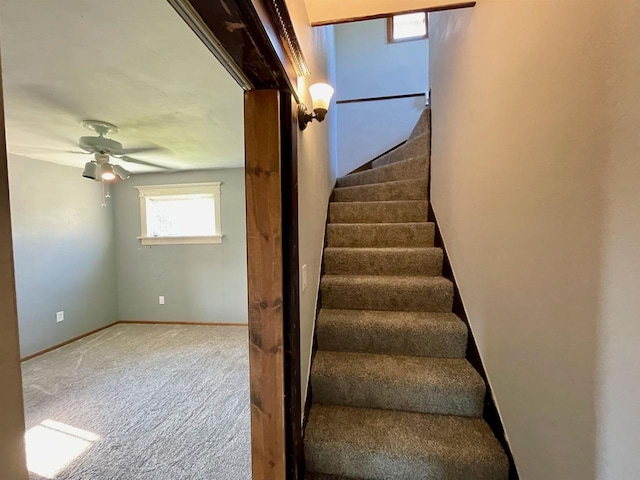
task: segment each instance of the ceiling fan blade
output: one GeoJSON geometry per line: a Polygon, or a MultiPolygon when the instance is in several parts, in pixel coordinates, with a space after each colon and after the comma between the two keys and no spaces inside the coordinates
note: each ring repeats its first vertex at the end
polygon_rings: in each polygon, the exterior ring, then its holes
{"type": "Polygon", "coordinates": [[[170,168],[160,165],[142,160],[136,159],[125,155],[121,157],[118,157],[125,162],[137,164],[151,167],[155,168],[159,168],[167,170],[174,170],[170,168]]]}
{"type": "Polygon", "coordinates": [[[129,154],[132,154],[145,152],[158,151],[163,150],[165,149],[159,146],[147,146],[149,147],[128,148],[124,148],[116,153],[121,156],[125,156],[129,154]]]}
{"type": "Polygon", "coordinates": [[[93,154],[87,151],[77,150],[68,150],[63,148],[49,147],[32,146],[24,145],[16,145],[11,147],[12,149],[17,150],[34,150],[60,153],[79,154],[86,155],[93,154]]]}

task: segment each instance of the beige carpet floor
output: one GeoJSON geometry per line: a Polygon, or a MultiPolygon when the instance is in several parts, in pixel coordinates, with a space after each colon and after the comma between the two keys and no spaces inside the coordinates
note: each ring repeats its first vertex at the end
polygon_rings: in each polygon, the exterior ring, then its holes
{"type": "Polygon", "coordinates": [[[195,480],[224,479],[242,480],[251,478],[248,347],[246,327],[120,324],[23,363],[23,376],[27,433],[26,439],[31,479],[98,480],[195,480]]]}

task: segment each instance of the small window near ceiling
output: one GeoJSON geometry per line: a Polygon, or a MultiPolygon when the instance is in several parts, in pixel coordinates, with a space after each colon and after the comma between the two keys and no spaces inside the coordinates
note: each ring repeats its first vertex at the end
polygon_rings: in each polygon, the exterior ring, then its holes
{"type": "Polygon", "coordinates": [[[428,33],[427,12],[418,12],[414,13],[397,15],[388,18],[388,39],[389,43],[401,42],[424,39],[428,38],[428,33]]]}
{"type": "Polygon", "coordinates": [[[222,237],[220,223],[220,182],[206,183],[138,186],[140,200],[141,232],[140,240],[143,245],[194,244],[222,243],[222,237]]]}

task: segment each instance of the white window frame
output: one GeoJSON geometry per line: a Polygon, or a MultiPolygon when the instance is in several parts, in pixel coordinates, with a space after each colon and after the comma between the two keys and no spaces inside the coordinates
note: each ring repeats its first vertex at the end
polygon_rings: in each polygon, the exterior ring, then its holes
{"type": "Polygon", "coordinates": [[[428,11],[414,11],[410,12],[399,13],[395,15],[389,16],[387,20],[387,43],[391,44],[415,41],[429,39],[428,11]],[[425,32],[424,34],[408,37],[398,39],[394,38],[394,17],[410,14],[416,14],[419,13],[425,13],[425,32]]]}
{"type": "Polygon", "coordinates": [[[220,205],[220,188],[221,182],[209,182],[205,183],[176,184],[164,185],[154,185],[138,186],[134,187],[139,191],[140,208],[141,230],[141,236],[137,237],[141,242],[142,245],[167,245],[190,244],[215,244],[222,243],[223,237],[221,230],[220,205]],[[192,194],[205,194],[214,196],[215,220],[215,235],[205,236],[166,236],[160,237],[148,236],[146,208],[148,197],[159,197],[171,195],[188,195],[192,194]]]}

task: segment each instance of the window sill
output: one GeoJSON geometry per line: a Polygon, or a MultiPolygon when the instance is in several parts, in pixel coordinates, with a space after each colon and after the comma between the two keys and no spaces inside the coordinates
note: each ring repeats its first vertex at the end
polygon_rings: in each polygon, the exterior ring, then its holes
{"type": "Polygon", "coordinates": [[[223,235],[214,235],[212,236],[179,236],[157,237],[136,237],[140,240],[142,245],[177,245],[200,244],[218,244],[223,242],[223,235]]]}

